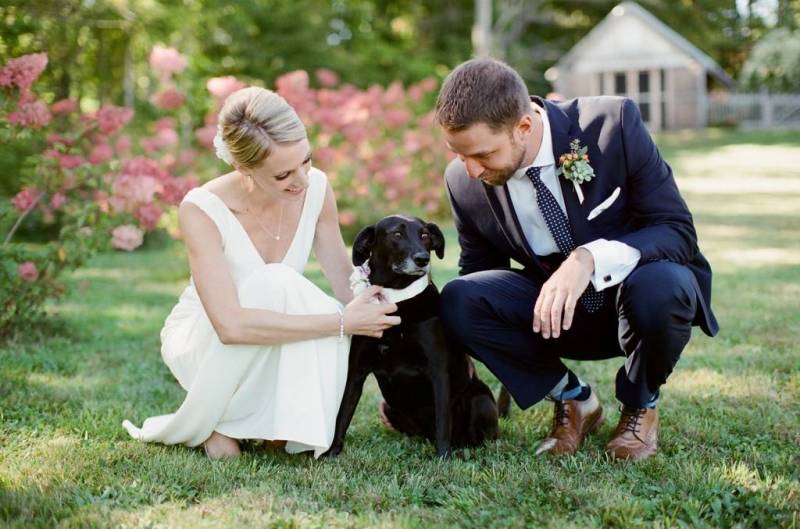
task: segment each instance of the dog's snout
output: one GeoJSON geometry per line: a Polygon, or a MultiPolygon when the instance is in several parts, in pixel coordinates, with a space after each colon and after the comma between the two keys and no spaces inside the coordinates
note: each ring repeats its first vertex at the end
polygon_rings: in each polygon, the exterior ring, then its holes
{"type": "Polygon", "coordinates": [[[414,254],[413,259],[414,263],[418,266],[423,267],[429,264],[430,260],[430,254],[421,252],[414,254]]]}

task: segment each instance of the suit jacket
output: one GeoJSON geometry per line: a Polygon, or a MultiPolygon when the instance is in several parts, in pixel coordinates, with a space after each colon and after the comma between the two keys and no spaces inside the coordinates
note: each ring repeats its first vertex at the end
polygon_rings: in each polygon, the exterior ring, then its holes
{"type": "MultiPolygon", "coordinates": [[[[600,238],[623,242],[641,251],[640,266],[652,261],[666,260],[689,267],[694,274],[699,308],[694,323],[710,336],[717,334],[718,325],[710,306],[712,273],[709,264],[699,250],[691,213],[678,190],[670,167],[661,157],[642,120],[637,105],[628,98],[602,96],[573,99],[556,104],[534,96],[531,101],[548,111],[555,159],[570,151],[569,143],[577,137],[587,150],[596,177],[581,185],[585,200],[580,204],[572,183],[560,175],[559,179],[575,243],[581,245],[600,238]],[[590,221],[586,219],[591,211],[609,197],[618,186],[621,192],[609,207],[590,221]]],[[[446,167],[445,180],[461,248],[459,263],[460,275],[496,268],[508,267],[512,258],[531,272],[545,280],[549,275],[539,258],[532,251],[520,226],[506,186],[491,186],[468,176],[462,162],[457,157],[446,167]]]]}

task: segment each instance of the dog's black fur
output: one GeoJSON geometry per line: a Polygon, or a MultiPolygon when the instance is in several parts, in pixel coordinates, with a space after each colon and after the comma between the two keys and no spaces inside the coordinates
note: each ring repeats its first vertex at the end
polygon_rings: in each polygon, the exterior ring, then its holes
{"type": "MultiPolygon", "coordinates": [[[[439,456],[447,456],[452,448],[479,445],[496,437],[498,432],[498,409],[491,391],[470,368],[470,361],[464,352],[448,349],[439,315],[439,292],[432,282],[420,295],[398,303],[397,315],[401,317],[401,324],[387,329],[379,339],[362,336],[353,336],[350,353],[348,376],[336,423],[335,436],[327,455],[338,455],[343,447],[344,437],[361,395],[365,379],[371,372],[375,375],[386,404],[386,413],[393,426],[405,434],[422,436],[434,442],[439,456]]],[[[353,263],[358,266],[368,260],[370,284],[401,290],[429,272],[430,252],[434,251],[441,260],[444,254],[444,237],[436,225],[416,218],[394,215],[383,219],[375,225],[366,227],[357,235],[353,248],[353,263]]]]}

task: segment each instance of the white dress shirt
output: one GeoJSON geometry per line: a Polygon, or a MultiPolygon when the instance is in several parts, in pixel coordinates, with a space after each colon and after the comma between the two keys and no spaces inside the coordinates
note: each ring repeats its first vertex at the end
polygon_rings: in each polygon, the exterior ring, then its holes
{"type": "MultiPolygon", "coordinates": [[[[537,205],[535,188],[525,173],[528,168],[533,166],[541,168],[540,177],[545,186],[549,189],[562,210],[567,215],[561,188],[555,173],[556,169],[552,145],[552,139],[547,112],[537,110],[543,121],[543,136],[540,148],[532,165],[521,168],[510,178],[506,184],[521,227],[530,247],[536,255],[544,256],[560,252],[537,205]]],[[[611,241],[604,239],[597,239],[581,246],[592,254],[595,267],[590,281],[598,292],[623,281],[636,266],[641,256],[639,250],[619,241],[611,241]]]]}

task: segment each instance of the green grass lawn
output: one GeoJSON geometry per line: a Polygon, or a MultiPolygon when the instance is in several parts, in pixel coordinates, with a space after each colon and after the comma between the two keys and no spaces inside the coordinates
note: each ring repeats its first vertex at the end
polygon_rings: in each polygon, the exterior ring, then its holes
{"type": "MultiPolygon", "coordinates": [[[[611,418],[576,456],[558,459],[533,457],[533,446],[549,431],[551,408],[546,402],[501,421],[500,439],[478,450],[461,451],[450,461],[437,461],[431,445],[386,431],[377,417],[378,387],[370,380],[348,435],[345,453],[336,460],[316,460],[272,450],[250,449],[236,461],[209,462],[199,449],[144,444],[131,440],[119,425],[124,417],[140,424],[145,417],[175,411],[184,394],[160,359],[158,331],[188,277],[181,245],[168,244],[129,254],[102,254],[70,278],[71,294],[52,308],[52,321],[0,347],[0,528],[42,527],[477,527],[800,527],[800,157],[798,133],[709,133],[662,137],[659,141],[695,216],[701,247],[714,268],[714,307],[723,330],[714,340],[697,331],[662,393],[660,450],[657,456],[635,465],[610,461],[602,451],[618,416],[613,398],[613,377],[622,359],[571,365],[595,386],[611,418]]],[[[456,274],[457,251],[453,228],[448,226],[448,254],[435,273],[440,286],[456,274]]],[[[480,373],[496,388],[498,383],[484,369],[480,373]]],[[[317,267],[309,269],[315,281],[322,278],[317,267]]]]}

